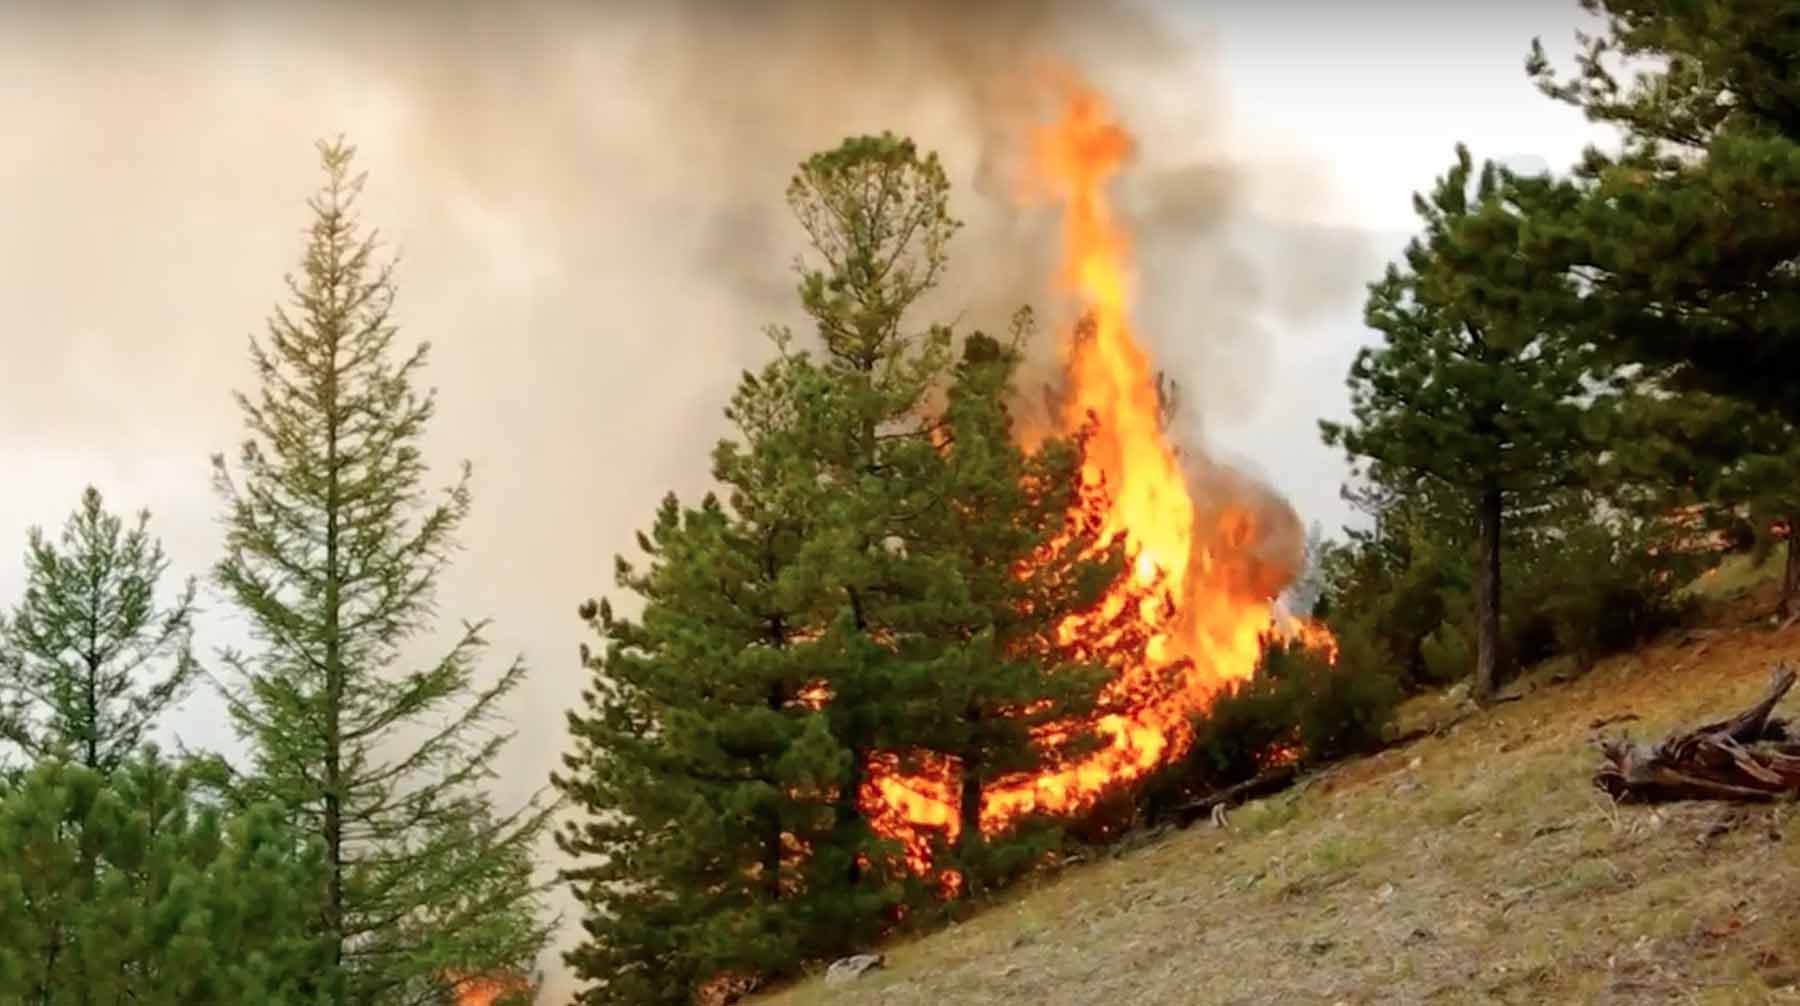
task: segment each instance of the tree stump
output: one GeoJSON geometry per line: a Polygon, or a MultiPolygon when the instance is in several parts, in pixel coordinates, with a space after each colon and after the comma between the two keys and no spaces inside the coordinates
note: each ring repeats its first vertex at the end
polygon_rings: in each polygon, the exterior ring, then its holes
{"type": "Polygon", "coordinates": [[[1672,735],[1654,746],[1635,743],[1624,737],[1602,743],[1603,763],[1592,782],[1620,802],[1657,802],[1689,800],[1766,801],[1800,793],[1800,742],[1794,739],[1785,720],[1771,715],[1775,706],[1796,682],[1795,670],[1778,665],[1763,699],[1735,717],[1672,735]]]}

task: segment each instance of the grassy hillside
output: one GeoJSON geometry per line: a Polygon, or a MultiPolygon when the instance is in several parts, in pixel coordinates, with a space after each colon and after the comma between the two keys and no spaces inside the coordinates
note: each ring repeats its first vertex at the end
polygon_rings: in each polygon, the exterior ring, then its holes
{"type": "MultiPolygon", "coordinates": [[[[1516,686],[1524,697],[1408,747],[1326,769],[1295,790],[1234,810],[1224,830],[1207,824],[1145,837],[1109,860],[1067,870],[960,925],[887,951],[889,968],[842,988],[807,982],[763,998],[766,1006],[935,1006],[1015,1002],[1044,1006],[1307,1003],[1800,1003],[1800,816],[1792,806],[1735,807],[1713,804],[1615,808],[1589,781],[1599,758],[1591,743],[1602,733],[1655,734],[1755,700],[1777,660],[1800,660],[1800,625],[1774,632],[1765,616],[1772,596],[1752,570],[1725,569],[1696,586],[1713,598],[1706,628],[1680,633],[1570,680],[1566,667],[1541,667],[1516,686]],[[1595,723],[1629,714],[1639,719],[1596,728],[1595,723]]],[[[1408,725],[1448,722],[1454,709],[1437,697],[1407,707],[1408,725]]],[[[1777,714],[1800,715],[1800,699],[1790,699],[1777,714]]]]}

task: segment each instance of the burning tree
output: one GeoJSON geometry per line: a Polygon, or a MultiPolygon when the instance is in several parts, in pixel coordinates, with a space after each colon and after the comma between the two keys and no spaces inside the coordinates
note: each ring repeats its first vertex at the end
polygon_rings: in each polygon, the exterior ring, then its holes
{"type": "Polygon", "coordinates": [[[590,940],[570,956],[592,1003],[678,1001],[718,974],[771,972],[875,934],[898,904],[933,890],[948,845],[957,866],[979,872],[994,861],[989,782],[1036,773],[1079,752],[1106,668],[1102,654],[1135,638],[1127,631],[1100,645],[1066,636],[1060,628],[1109,592],[1124,566],[1080,503],[1098,488],[1083,476],[1083,439],[1051,439],[1029,451],[1019,446],[1005,408],[1019,360],[1018,348],[978,334],[965,339],[959,362],[947,328],[908,329],[907,311],[937,282],[952,231],[943,170],[908,141],[886,136],[857,138],[805,162],[788,195],[819,260],[801,271],[801,303],[817,325],[820,354],[800,350],[792,333],[775,331],[778,359],[743,380],[727,411],[741,438],[715,451],[714,473],[729,495],[686,510],[670,497],[640,544],[651,559],[644,572],[620,560],[619,584],[644,602],[636,619],[595,603],[583,609],[608,640],[582,711],[569,717],[576,744],[556,785],[590,813],[561,832],[562,847],[583,864],[568,873],[585,905],[590,940]]]}

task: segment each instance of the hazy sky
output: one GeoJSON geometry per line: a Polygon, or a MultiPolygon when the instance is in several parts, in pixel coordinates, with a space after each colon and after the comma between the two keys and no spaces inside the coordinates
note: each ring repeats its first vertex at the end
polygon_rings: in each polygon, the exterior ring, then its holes
{"type": "MultiPolygon", "coordinates": [[[[496,658],[523,651],[536,673],[513,710],[522,735],[508,754],[508,799],[540,786],[562,746],[562,713],[579,691],[577,602],[611,589],[611,564],[666,490],[699,493],[723,398],[740,370],[765,358],[764,323],[792,318],[788,265],[799,244],[780,197],[794,164],[849,132],[903,130],[945,154],[969,228],[957,239],[942,308],[991,325],[1020,300],[1040,297],[1052,248],[1045,219],[1020,217],[1001,179],[1008,129],[1018,124],[1013,75],[1032,56],[1071,63],[1101,82],[1141,140],[1142,166],[1121,194],[1140,230],[1141,326],[1163,365],[1189,389],[1183,432],[1266,477],[1309,520],[1341,524],[1341,462],[1317,442],[1316,418],[1343,410],[1342,374],[1361,340],[1360,290],[1411,231],[1410,195],[1446,166],[1459,139],[1482,155],[1568,164],[1591,135],[1578,115],[1537,95],[1521,71],[1532,34],[1563,54],[1582,17],[1573,2],[1496,4],[1490,12],[1422,2],[1173,4],[1149,10],[1103,3],[747,3],[395,4],[374,15],[345,4],[84,6],[79,16],[25,1],[0,8],[0,304],[0,604],[17,596],[26,527],[57,527],[90,481],[119,509],[147,506],[180,574],[204,573],[219,544],[207,459],[241,437],[230,391],[249,385],[246,351],[299,255],[318,137],[346,132],[370,175],[364,214],[402,254],[398,314],[405,337],[431,340],[441,411],[429,447],[445,471],[464,456],[474,462],[475,511],[441,601],[446,617],[493,615],[496,658]]],[[[195,699],[170,727],[193,744],[231,748],[215,702],[195,699]]],[[[203,619],[207,648],[238,640],[233,620],[216,610],[203,619]]]]}

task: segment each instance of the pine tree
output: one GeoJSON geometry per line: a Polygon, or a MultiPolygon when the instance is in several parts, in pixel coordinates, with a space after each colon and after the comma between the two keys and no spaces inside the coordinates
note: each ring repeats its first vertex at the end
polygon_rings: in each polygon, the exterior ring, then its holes
{"type": "Polygon", "coordinates": [[[105,510],[100,492],[89,486],[62,531],[60,548],[35,527],[28,536],[25,595],[8,620],[0,622],[0,736],[35,761],[60,752],[103,774],[109,773],[136,750],[164,711],[182,698],[197,669],[190,650],[195,587],[191,579],[167,606],[158,606],[157,589],[168,565],[160,542],[148,536],[149,511],[141,511],[132,527],[105,510]]]}
{"type": "Polygon", "coordinates": [[[996,782],[1063,764],[1091,750],[1098,738],[1084,727],[1100,708],[1099,695],[1119,661],[1142,659],[1143,632],[1131,630],[1136,607],[1124,604],[1113,626],[1090,625],[1081,639],[1063,639],[1058,631],[1067,615],[1092,612],[1125,575],[1124,540],[1100,541],[1103,488],[1083,480],[1087,429],[1071,439],[1049,438],[1029,452],[1019,445],[1006,402],[1015,398],[1014,382],[1030,320],[1021,313],[1008,346],[978,331],[965,340],[936,432],[940,505],[922,514],[903,540],[908,553],[942,566],[948,577],[925,582],[908,611],[897,612],[894,625],[924,653],[936,651],[924,683],[931,691],[906,727],[916,746],[945,758],[957,773],[958,823],[955,863],[967,894],[1023,864],[1040,847],[1038,829],[1018,830],[997,841],[984,841],[982,795],[996,782]]]}
{"type": "MultiPolygon", "coordinates": [[[[937,280],[951,223],[941,168],[892,136],[854,139],[805,163],[788,196],[824,266],[801,267],[801,303],[818,324],[822,354],[799,350],[792,332],[773,330],[778,358],[742,380],[726,411],[738,434],[714,451],[712,472],[724,491],[693,508],[667,498],[641,544],[649,567],[618,561],[618,586],[643,601],[634,618],[592,601],[581,612],[607,640],[603,658],[583,651],[595,680],[569,722],[575,743],[555,784],[587,813],[559,834],[590,936],[570,957],[590,1003],[687,1002],[698,985],[729,975],[765,975],[856,946],[888,924],[890,908],[935,886],[890,864],[918,850],[872,832],[870,816],[884,812],[868,772],[971,767],[940,811],[975,818],[984,781],[1067,752],[1032,743],[1032,726],[1089,711],[1101,676],[1091,655],[1055,643],[1054,626],[1124,573],[1121,549],[1096,545],[1097,527],[1069,521],[1080,485],[1080,444],[1053,440],[1032,454],[1017,449],[1004,407],[1018,353],[985,336],[971,335],[957,364],[948,330],[907,331],[902,315],[937,280]]],[[[967,827],[959,859],[977,860],[980,827],[967,827]]]]}
{"type": "Polygon", "coordinates": [[[1459,144],[1456,163],[1438,182],[1430,197],[1414,196],[1425,231],[1405,249],[1406,268],[1391,264],[1383,279],[1371,285],[1365,318],[1384,338],[1381,346],[1359,352],[1349,376],[1354,424],[1320,423],[1326,442],[1389,470],[1432,481],[1466,499],[1475,518],[1476,648],[1474,695],[1482,702],[1492,698],[1499,683],[1502,542],[1504,519],[1576,480],[1582,448],[1582,404],[1591,363],[1582,346],[1564,337],[1568,296],[1561,276],[1541,276],[1518,250],[1535,208],[1553,190],[1550,180],[1516,178],[1486,162],[1471,194],[1472,158],[1459,144]]]}
{"type": "Polygon", "coordinates": [[[596,682],[583,694],[587,712],[569,714],[575,744],[555,782],[586,814],[559,833],[559,844],[580,866],[567,872],[587,910],[584,923],[590,938],[567,957],[578,976],[595,983],[582,993],[582,1003],[687,1003],[701,984],[725,974],[778,974],[808,957],[842,950],[878,925],[885,901],[844,891],[847,862],[829,845],[831,788],[847,761],[804,688],[818,674],[815,651],[798,643],[805,624],[790,606],[786,576],[793,537],[783,517],[751,507],[752,516],[733,516],[713,497],[686,511],[670,496],[642,544],[651,564],[643,572],[621,559],[618,584],[644,600],[638,619],[619,618],[608,605],[585,605],[582,612],[608,640],[604,659],[585,652],[596,682]]]}
{"type": "Polygon", "coordinates": [[[226,504],[226,554],[214,571],[219,585],[252,621],[259,652],[224,655],[236,685],[225,690],[236,726],[254,751],[254,770],[241,781],[247,795],[277,803],[325,847],[326,881],[318,918],[341,978],[331,990],[336,1005],[428,1003],[441,992],[449,974],[525,969],[545,939],[526,863],[548,815],[533,802],[510,814],[495,815],[482,788],[507,737],[493,729],[501,701],[519,684],[525,668],[516,660],[485,688],[475,678],[486,623],[464,624],[447,653],[413,670],[406,642],[429,628],[435,586],[469,508],[468,471],[435,502],[428,497],[420,443],[435,397],[413,390],[429,345],[397,355],[391,264],[376,263],[375,235],[361,236],[353,208],[363,177],[349,174],[353,149],[340,142],[319,145],[327,182],[309,204],[313,213],[301,274],[288,279],[292,308],[275,308],[264,339],[250,342],[260,392],[237,397],[248,426],[234,480],[223,457],[215,458],[216,484],[226,504]]]}
{"type": "Polygon", "coordinates": [[[38,763],[0,797],[0,1002],[54,1006],[128,1002],[145,1006],[232,1006],[252,1002],[283,1006],[308,1006],[319,1001],[312,986],[326,964],[325,949],[308,926],[320,876],[321,858],[286,828],[277,809],[264,807],[230,818],[195,798],[186,768],[164,760],[154,750],[123,761],[110,776],[55,758],[38,763]]]}
{"type": "Polygon", "coordinates": [[[1574,76],[1560,81],[1535,40],[1526,67],[1543,92],[1621,130],[1626,143],[1617,155],[1589,149],[1569,186],[1573,202],[1534,228],[1529,246],[1541,269],[1569,271],[1590,313],[1583,335],[1621,361],[1647,364],[1671,390],[1697,390],[1734,398],[1800,426],[1800,399],[1793,395],[1789,375],[1800,356],[1800,275],[1793,267],[1793,249],[1800,245],[1800,216],[1790,209],[1800,185],[1800,79],[1792,70],[1800,51],[1800,11],[1787,4],[1751,4],[1714,0],[1677,4],[1639,0],[1582,0],[1587,10],[1607,16],[1608,30],[1583,40],[1574,76]]]}

